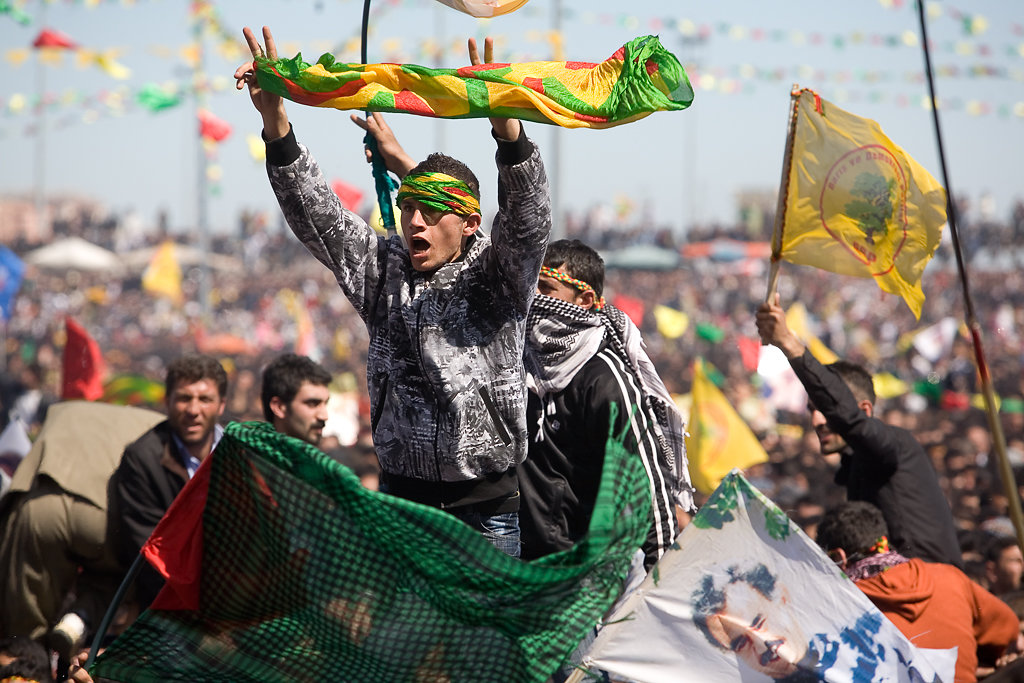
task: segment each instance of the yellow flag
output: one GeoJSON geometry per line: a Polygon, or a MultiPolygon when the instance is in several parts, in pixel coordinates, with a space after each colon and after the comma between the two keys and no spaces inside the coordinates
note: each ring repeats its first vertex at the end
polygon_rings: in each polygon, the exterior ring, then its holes
{"type": "Polygon", "coordinates": [[[800,338],[806,347],[821,364],[832,364],[840,358],[818,338],[810,332],[807,311],[802,303],[798,302],[790,307],[786,313],[786,324],[795,335],[800,338]]]}
{"type": "Polygon", "coordinates": [[[691,404],[686,445],[692,483],[702,493],[709,494],[717,487],[723,477],[734,468],[745,468],[768,460],[768,456],[753,432],[729,403],[725,396],[707,377],[702,359],[695,361],[691,404]]]}
{"type": "Polygon", "coordinates": [[[886,136],[876,122],[852,115],[805,89],[799,92],[779,257],[786,261],[851,276],[874,278],[881,290],[901,296],[919,319],[924,298],[921,282],[923,271],[940,243],[942,228],[946,221],[946,193],[937,180],[886,136]]]}
{"type": "Polygon", "coordinates": [[[183,301],[183,293],[181,287],[181,270],[175,255],[175,247],[173,241],[167,240],[157,249],[142,276],[142,286],[144,290],[154,295],[166,297],[179,304],[183,301]]]}
{"type": "Polygon", "coordinates": [[[689,323],[689,316],[685,313],[664,305],[656,305],[653,310],[658,331],[662,336],[668,339],[676,339],[682,336],[688,327],[689,323]]]}
{"type": "Polygon", "coordinates": [[[906,383],[890,373],[884,372],[873,375],[873,386],[877,397],[883,399],[888,399],[904,395],[909,391],[909,387],[906,383]]]}

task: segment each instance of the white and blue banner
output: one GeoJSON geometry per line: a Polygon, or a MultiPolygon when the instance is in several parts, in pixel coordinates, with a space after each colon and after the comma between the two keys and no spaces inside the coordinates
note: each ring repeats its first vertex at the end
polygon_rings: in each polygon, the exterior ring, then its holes
{"type": "Polygon", "coordinates": [[[734,470],[725,479],[637,590],[618,603],[584,659],[584,667],[608,671],[614,679],[643,683],[724,681],[797,683],[802,681],[952,683],[956,651],[916,649],[835,564],[783,512],[734,470]]]}

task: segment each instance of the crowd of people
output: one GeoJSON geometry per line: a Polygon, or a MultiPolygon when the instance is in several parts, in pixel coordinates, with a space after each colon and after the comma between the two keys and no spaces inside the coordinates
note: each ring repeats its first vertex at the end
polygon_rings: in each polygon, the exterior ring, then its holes
{"type": "MultiPolygon", "coordinates": [[[[64,316],[73,316],[96,339],[111,373],[132,373],[166,385],[165,399],[150,404],[169,416],[129,445],[112,475],[122,530],[121,564],[130,561],[182,486],[216,444],[222,420],[266,420],[278,430],[317,445],[390,493],[445,509],[477,529],[504,553],[531,558],[569,547],[584,534],[600,470],[584,466],[583,441],[614,426],[636,428],[631,447],[643,456],[655,505],[643,565],[649,570],[703,499],[680,468],[683,419],[673,398],[689,392],[697,357],[716,367],[724,392],[761,441],[769,460],[746,470],[747,477],[813,537],[820,522],[846,498],[877,504],[884,534],[901,554],[889,557],[887,545],[844,550],[888,557],[892,568],[919,558],[960,568],[976,583],[1012,602],[1024,565],[1009,517],[1008,495],[1020,495],[1024,472],[1024,275],[1005,268],[1024,229],[1024,208],[1018,207],[1006,223],[964,221],[972,294],[1001,408],[1000,418],[1017,481],[1004,488],[983,410],[970,338],[954,332],[935,356],[914,343],[913,334],[964,313],[963,292],[949,244],[944,244],[925,276],[926,305],[918,321],[898,297],[880,293],[874,284],[807,268],[785,267],[777,297],[766,301],[767,263],[749,258],[688,260],[672,271],[608,270],[585,244],[622,246],[629,239],[678,249],[670,232],[632,228],[611,239],[605,227],[572,220],[561,226],[570,238],[545,248],[551,223],[546,180],[538,151],[516,120],[492,119],[502,197],[490,234],[480,233],[479,182],[461,163],[439,154],[416,165],[379,116],[356,122],[379,143],[377,153],[403,181],[398,195],[405,239],[379,236],[331,195],[308,149],[298,143],[279,97],[260,90],[246,64],[235,75],[262,117],[270,180],[293,235],[245,220],[244,272],[188,270],[182,289],[189,303],[179,307],[146,291],[137,277],[29,271],[5,325],[0,406],[4,423],[19,416],[35,437],[57,404],[64,316]],[[328,383],[358,397],[358,432],[346,441],[324,437],[328,383]],[[782,301],[802,303],[820,340],[849,363],[821,366],[788,327],[782,301]],[[753,341],[781,349],[799,382],[788,387],[767,381],[745,352],[753,341]],[[301,347],[321,361],[297,388],[270,389],[282,352],[301,347]],[[662,330],[652,312],[657,305],[684,312],[691,323],[679,334],[662,330]],[[903,388],[877,399],[866,369],[895,377],[903,388]],[[644,302],[631,321],[614,306],[619,294],[644,302]],[[618,399],[642,408],[628,419],[608,407],[618,399]],[[572,502],[545,498],[555,489],[570,491],[572,502]],[[209,305],[196,301],[209,284],[209,305]],[[635,384],[633,394],[613,389],[635,384]]],[[[67,581],[54,581],[45,616],[19,634],[40,638],[60,613],[67,581]]],[[[269,31],[260,39],[246,30],[253,56],[275,53],[269,31]]],[[[138,585],[143,606],[155,597],[160,579],[143,574],[138,585]]],[[[89,624],[58,628],[77,647],[89,624]]],[[[115,226],[103,225],[90,235],[113,246],[115,226]]],[[[214,247],[230,254],[234,242],[227,237],[214,247]]],[[[38,496],[67,494],[59,486],[38,496]]],[[[741,236],[743,230],[701,236],[741,236]]]]}

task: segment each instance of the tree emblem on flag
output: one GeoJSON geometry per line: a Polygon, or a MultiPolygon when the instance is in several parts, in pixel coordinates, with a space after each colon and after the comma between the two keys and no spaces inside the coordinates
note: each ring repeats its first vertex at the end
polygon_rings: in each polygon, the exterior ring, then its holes
{"type": "Polygon", "coordinates": [[[853,256],[877,273],[890,271],[907,238],[907,184],[898,161],[889,150],[879,144],[859,147],[841,156],[828,171],[822,189],[819,209],[823,226],[838,241],[847,246],[853,256]]]}

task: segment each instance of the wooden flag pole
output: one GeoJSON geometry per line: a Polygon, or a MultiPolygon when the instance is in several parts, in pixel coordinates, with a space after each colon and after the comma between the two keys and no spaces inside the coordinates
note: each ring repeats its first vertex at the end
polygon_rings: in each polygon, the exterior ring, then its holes
{"type": "Polygon", "coordinates": [[[999,418],[994,389],[982,346],[981,329],[976,316],[970,292],[968,276],[958,233],[954,197],[946,165],[931,63],[923,2],[917,2],[926,73],[940,165],[947,196],[947,217],[963,293],[967,325],[970,331],[985,404],[985,409],[1005,493],[1009,506],[1009,515],[1014,527],[1019,545],[1024,548],[1024,514],[1012,467],[1007,456],[1005,439],[999,418]]]}
{"type": "Polygon", "coordinates": [[[791,103],[787,126],[787,133],[773,233],[768,287],[765,300],[770,303],[777,289],[780,268],[782,237],[788,193],[788,188],[795,134],[796,121],[800,91],[799,85],[794,83],[791,90],[791,103]]]}

